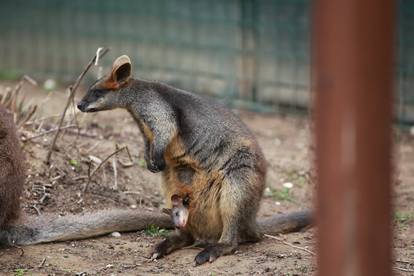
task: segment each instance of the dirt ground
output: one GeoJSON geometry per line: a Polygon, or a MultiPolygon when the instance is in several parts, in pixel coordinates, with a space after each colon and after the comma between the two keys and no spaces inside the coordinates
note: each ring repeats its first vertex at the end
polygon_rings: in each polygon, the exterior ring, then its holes
{"type": "MultiPolygon", "coordinates": [[[[64,92],[47,93],[41,89],[28,86],[24,89],[28,99],[39,104],[38,115],[20,130],[23,145],[29,167],[22,205],[24,215],[79,213],[107,208],[142,208],[157,211],[162,204],[160,175],[148,172],[143,161],[143,142],[137,127],[128,113],[120,110],[90,114],[77,113],[77,119],[81,127],[81,135],[77,136],[75,128],[67,129],[64,136],[58,141],[52,167],[45,166],[44,161],[53,136],[49,134],[35,138],[29,138],[55,128],[57,123],[57,115],[61,113],[67,96],[64,92]],[[114,176],[113,162],[107,162],[94,176],[86,192],[83,192],[89,165],[96,169],[97,163],[116,150],[116,145],[128,146],[134,163],[130,167],[128,157],[123,151],[118,154],[116,180],[114,176]]],[[[267,238],[259,243],[241,246],[234,255],[222,257],[210,264],[194,267],[193,260],[199,249],[187,249],[178,251],[156,262],[147,262],[151,247],[162,238],[163,231],[149,230],[122,234],[118,237],[106,236],[82,241],[64,242],[24,247],[24,255],[20,256],[20,250],[14,248],[0,249],[0,275],[176,275],[312,275],[315,271],[315,258],[307,252],[286,245],[278,241],[267,238]]],[[[307,119],[236,111],[256,135],[268,161],[267,187],[258,216],[267,216],[311,207],[314,187],[310,177],[311,145],[310,127],[307,119]],[[286,183],[293,183],[292,188],[286,183]]],[[[395,186],[395,239],[395,275],[414,275],[414,244],[414,136],[398,132],[396,136],[397,144],[395,148],[397,167],[395,186]]],[[[286,242],[315,251],[315,229],[281,236],[286,242]]],[[[1,93],[11,83],[1,83],[0,88],[1,93]]],[[[67,124],[71,124],[72,113],[70,111],[67,124]]]]}

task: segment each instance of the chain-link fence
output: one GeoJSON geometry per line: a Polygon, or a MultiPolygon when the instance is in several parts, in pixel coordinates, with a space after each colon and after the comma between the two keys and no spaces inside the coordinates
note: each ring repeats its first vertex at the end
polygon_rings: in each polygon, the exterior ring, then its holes
{"type": "MultiPolygon", "coordinates": [[[[7,77],[24,73],[40,78],[55,78],[59,80],[73,80],[99,46],[111,47],[112,58],[105,58],[104,63],[108,67],[112,59],[121,54],[129,54],[134,64],[134,75],[142,78],[159,79],[188,90],[218,97],[231,105],[244,106],[258,110],[286,110],[290,112],[305,111],[309,104],[310,92],[310,0],[151,0],[39,0],[33,1],[3,0],[0,11],[0,76],[7,77]]],[[[401,0],[399,26],[399,71],[398,115],[401,121],[414,120],[414,94],[410,92],[414,71],[413,41],[414,37],[414,2],[407,0],[401,0]]]]}

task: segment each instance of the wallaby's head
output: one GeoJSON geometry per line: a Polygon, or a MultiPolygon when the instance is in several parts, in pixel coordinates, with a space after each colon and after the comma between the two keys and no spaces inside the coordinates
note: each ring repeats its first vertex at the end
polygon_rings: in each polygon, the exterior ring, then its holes
{"type": "Polygon", "coordinates": [[[116,59],[113,63],[111,72],[94,83],[88,90],[86,94],[76,107],[83,112],[95,112],[104,110],[108,110],[120,107],[120,92],[127,87],[131,76],[131,62],[129,56],[123,55],[116,59]]]}

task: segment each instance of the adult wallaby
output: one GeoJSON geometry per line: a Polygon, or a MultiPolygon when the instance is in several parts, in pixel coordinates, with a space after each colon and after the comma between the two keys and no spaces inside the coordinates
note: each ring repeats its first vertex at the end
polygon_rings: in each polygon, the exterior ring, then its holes
{"type": "MultiPolygon", "coordinates": [[[[260,240],[262,231],[274,233],[278,225],[273,220],[269,220],[260,229],[256,222],[256,217],[265,184],[266,162],[257,141],[242,121],[224,106],[189,92],[181,90],[160,82],[135,79],[131,76],[131,62],[128,56],[124,55],[115,59],[111,72],[91,86],[84,98],[79,102],[78,107],[82,112],[93,112],[118,108],[125,108],[134,118],[144,137],[145,143],[145,159],[149,170],[153,172],[163,172],[166,205],[171,208],[171,198],[177,190],[190,189],[192,196],[193,213],[184,230],[175,232],[155,247],[152,258],[159,258],[176,249],[190,245],[196,240],[208,241],[210,245],[196,256],[196,265],[215,260],[220,256],[234,251],[240,242],[260,240]]],[[[289,230],[296,230],[310,224],[310,212],[288,215],[286,222],[291,226],[289,230]]]]}

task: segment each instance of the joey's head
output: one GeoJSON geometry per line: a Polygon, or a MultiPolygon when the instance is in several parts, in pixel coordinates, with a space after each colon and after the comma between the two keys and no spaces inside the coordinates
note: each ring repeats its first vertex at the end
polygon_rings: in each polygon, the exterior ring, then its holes
{"type": "Polygon", "coordinates": [[[131,62],[129,56],[123,55],[116,59],[113,63],[111,72],[94,83],[88,90],[86,94],[76,107],[83,112],[96,112],[98,111],[114,109],[122,106],[121,93],[123,89],[127,88],[131,78],[131,62]]]}
{"type": "Polygon", "coordinates": [[[171,198],[172,205],[172,209],[163,209],[163,212],[169,214],[171,217],[175,227],[182,229],[186,226],[188,221],[189,215],[189,209],[190,197],[187,195],[183,197],[180,196],[176,194],[174,194],[171,198]]]}

